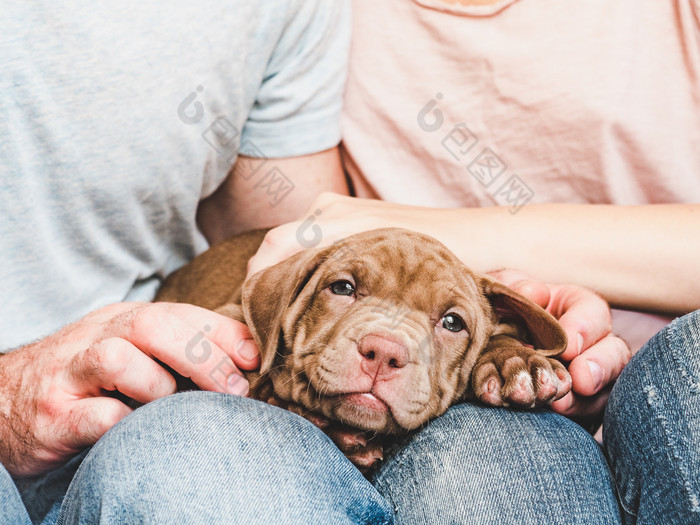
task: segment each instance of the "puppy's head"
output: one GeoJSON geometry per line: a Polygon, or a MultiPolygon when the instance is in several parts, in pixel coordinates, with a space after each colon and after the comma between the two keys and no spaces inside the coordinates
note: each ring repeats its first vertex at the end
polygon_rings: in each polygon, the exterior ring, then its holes
{"type": "Polygon", "coordinates": [[[352,426],[381,433],[399,433],[414,429],[442,413],[465,394],[476,359],[498,327],[500,312],[519,318],[534,347],[546,356],[560,353],[565,336],[555,320],[534,304],[499,283],[472,272],[437,240],[414,232],[390,228],[355,235],[324,249],[306,250],[251,277],[243,287],[243,314],[262,352],[261,374],[271,379],[277,396],[352,426]]]}

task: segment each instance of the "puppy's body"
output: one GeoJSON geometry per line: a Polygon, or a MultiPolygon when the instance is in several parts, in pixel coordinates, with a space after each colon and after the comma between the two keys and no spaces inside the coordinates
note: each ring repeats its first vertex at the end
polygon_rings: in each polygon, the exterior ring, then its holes
{"type": "Polygon", "coordinates": [[[216,310],[228,305],[241,305],[241,289],[246,276],[248,260],[254,255],[260,246],[268,229],[261,229],[242,234],[214,246],[168,277],[157,294],[156,301],[189,303],[212,310],[216,310]]]}
{"type": "Polygon", "coordinates": [[[400,229],[381,229],[352,236],[327,248],[306,250],[245,280],[247,262],[264,238],[265,231],[250,232],[213,247],[167,279],[156,300],[186,302],[215,310],[247,323],[262,353],[260,372],[251,374],[251,396],[294,409],[326,430],[359,467],[376,465],[377,449],[358,456],[357,443],[346,432],[334,435],[337,423],[381,436],[408,433],[445,412],[449,406],[466,398],[476,398],[493,406],[545,404],[567,392],[571,382],[563,366],[549,357],[564,351],[566,338],[558,323],[540,308],[499,283],[470,271],[444,246],[430,237],[400,229]],[[506,312],[519,322],[515,324],[500,321],[496,312],[506,312]]]}

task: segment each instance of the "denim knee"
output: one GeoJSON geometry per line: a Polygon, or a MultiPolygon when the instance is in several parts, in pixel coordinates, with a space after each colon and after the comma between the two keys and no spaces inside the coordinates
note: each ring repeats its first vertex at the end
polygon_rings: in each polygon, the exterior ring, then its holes
{"type": "Polygon", "coordinates": [[[521,411],[489,408],[463,403],[454,407],[392,453],[374,479],[375,486],[394,506],[397,523],[464,523],[493,524],[619,523],[619,514],[609,471],[599,446],[582,428],[565,418],[548,411],[521,411]]]}
{"type": "Polygon", "coordinates": [[[676,320],[647,343],[633,358],[624,370],[612,391],[606,412],[604,431],[606,453],[613,471],[626,523],[700,523],[700,410],[700,310],[676,320]]]}
{"type": "Polygon", "coordinates": [[[287,411],[245,398],[207,392],[189,392],[167,397],[140,408],[114,427],[94,446],[81,465],[65,497],[59,523],[72,523],[82,519],[108,522],[267,523],[308,523],[309,519],[336,523],[387,523],[391,521],[391,510],[383,499],[322,432],[305,420],[287,411]]]}

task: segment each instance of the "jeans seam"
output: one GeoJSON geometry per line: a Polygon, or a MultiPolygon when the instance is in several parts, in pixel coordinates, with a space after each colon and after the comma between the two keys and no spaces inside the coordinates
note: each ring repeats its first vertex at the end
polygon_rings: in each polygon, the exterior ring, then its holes
{"type": "Polygon", "coordinates": [[[617,498],[619,505],[624,512],[628,515],[636,518],[639,516],[633,510],[628,507],[623,496],[617,477],[615,477],[615,490],[617,498]]]}

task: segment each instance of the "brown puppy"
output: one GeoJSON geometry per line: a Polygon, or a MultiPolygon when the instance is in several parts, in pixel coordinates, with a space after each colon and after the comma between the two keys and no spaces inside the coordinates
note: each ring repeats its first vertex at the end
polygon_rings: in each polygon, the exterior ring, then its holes
{"type": "Polygon", "coordinates": [[[379,462],[383,437],[410,432],[443,413],[453,404],[472,397],[492,406],[532,406],[548,404],[570,390],[570,376],[558,361],[548,358],[564,351],[567,338],[556,320],[535,304],[488,277],[472,272],[437,240],[411,231],[389,228],[354,235],[326,248],[306,250],[245,280],[246,264],[263,239],[265,231],[251,232],[217,245],[168,278],[157,296],[158,301],[187,302],[223,313],[247,323],[262,354],[260,371],[249,375],[252,397],[290,408],[323,428],[354,463],[365,471],[379,462]],[[361,431],[369,431],[374,438],[368,440],[361,431]]]}

